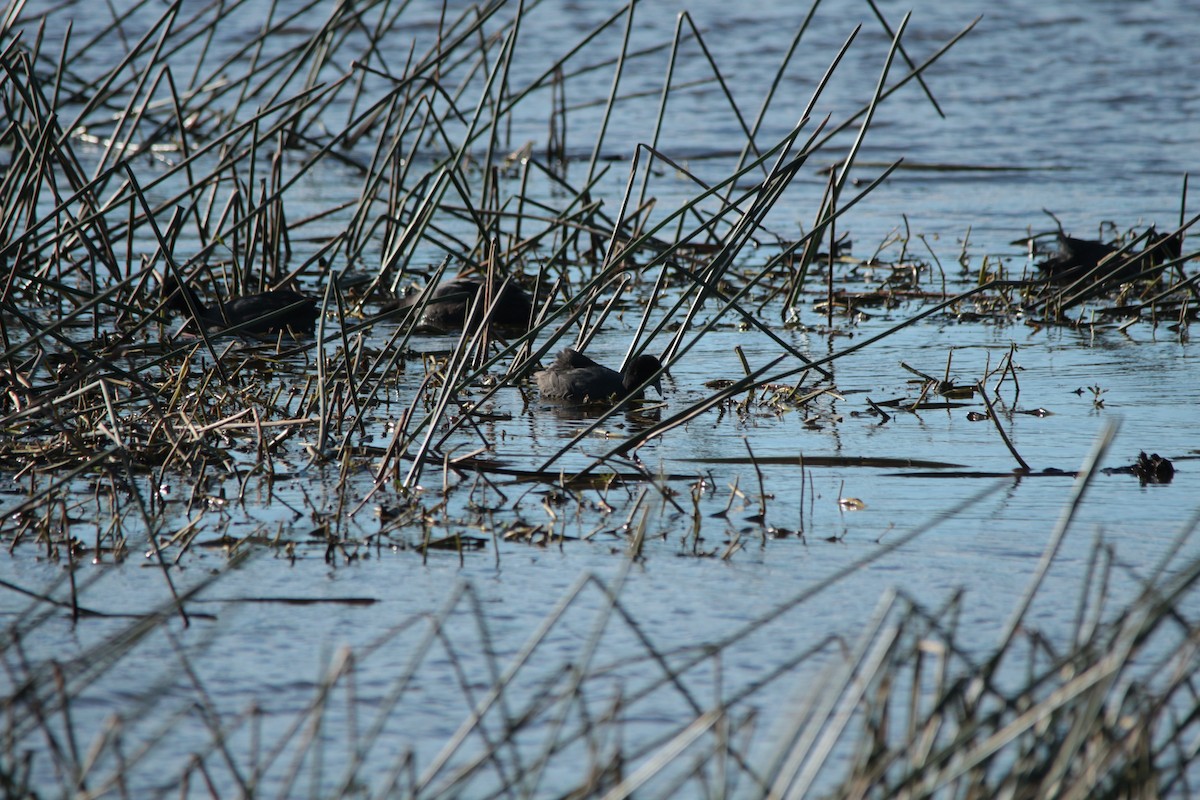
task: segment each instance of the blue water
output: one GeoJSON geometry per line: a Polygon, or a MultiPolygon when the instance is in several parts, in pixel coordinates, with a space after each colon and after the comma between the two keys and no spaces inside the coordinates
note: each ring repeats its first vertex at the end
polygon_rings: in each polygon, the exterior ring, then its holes
{"type": "MultiPolygon", "coordinates": [[[[952,352],[951,376],[960,384],[977,381],[1015,348],[1021,390],[1003,389],[1003,405],[1050,415],[1001,415],[1014,447],[1034,469],[1076,470],[1106,423],[1121,424],[1105,466],[1129,464],[1141,449],[1173,458],[1179,472],[1171,485],[1142,487],[1132,476],[1101,475],[1091,488],[1030,618],[1051,639],[1068,638],[1096,537],[1116,548],[1111,603],[1130,597],[1193,512],[1198,490],[1194,398],[1197,354],[1187,335],[1163,325],[1044,327],[1022,318],[997,324],[964,321],[947,312],[832,363],[837,393],[783,414],[761,404],[706,413],[638,452],[649,471],[703,477],[699,539],[692,537],[691,481],[671,481],[679,508],[637,485],[582,490],[583,511],[548,505],[546,486],[500,481],[503,497],[483,487],[473,499],[495,507],[487,536],[520,524],[547,525],[567,540],[543,546],[492,540],[480,552],[419,554],[419,525],[380,534],[373,507],[401,501],[389,487],[352,515],[372,484],[366,466],[342,495],[336,465],[309,468],[302,449],[281,452],[275,466],[296,476],[200,517],[202,538],[280,534],[297,542],[294,559],[267,547],[222,578],[192,610],[218,615],[153,635],[84,693],[74,709],[84,749],[112,714],[127,714],[128,743],[161,737],[160,749],[136,772],[139,791],[172,794],[191,753],[201,749],[223,795],[236,785],[194,703],[198,697],[228,717],[237,762],[249,771],[254,737],[234,716],[258,709],[264,750],[310,708],[323,672],[346,647],[356,652],[352,698],[336,691],[317,737],[326,749],[299,767],[300,786],[334,786],[347,753],[414,660],[414,680],[391,711],[363,778],[377,790],[394,761],[412,748],[421,772],[492,681],[582,574],[623,583],[618,596],[648,642],[663,653],[717,641],[912,529],[928,531],[748,636],[690,680],[706,705],[759,679],[774,666],[832,636],[849,648],[886,591],[896,588],[933,607],[965,588],[961,641],[982,651],[994,643],[1027,586],[1073,485],[1071,477],[920,479],[886,468],[814,467],[764,467],[767,530],[751,517],[759,512],[757,476],[750,466],[707,461],[747,455],[911,458],[956,463],[975,473],[1007,473],[1017,465],[991,423],[966,418],[981,406],[897,414],[881,425],[864,400],[915,399],[920,390],[900,362],[940,377],[952,352]],[[481,612],[464,602],[446,616],[446,641],[419,655],[427,622],[463,583],[471,585],[481,612]],[[373,605],[246,603],[247,598],[372,599],[373,605]],[[331,552],[307,535],[324,520],[347,542],[331,552]],[[996,483],[999,489],[937,526],[929,521],[996,483]],[[630,516],[648,535],[634,564],[626,524],[630,516]],[[167,696],[144,721],[130,711],[135,698],[167,696]],[[859,498],[864,510],[844,510],[838,497],[859,498]],[[744,495],[720,518],[735,483],[744,495]]],[[[1031,264],[1017,238],[1055,229],[1047,208],[1076,236],[1095,237],[1105,221],[1119,228],[1178,225],[1183,177],[1200,169],[1200,66],[1194,58],[1200,18],[1185,2],[917,3],[904,41],[911,57],[921,60],[982,12],[978,27],[924,76],[945,118],[912,83],[881,105],[852,176],[867,182],[900,157],[906,164],[838,223],[862,258],[906,230],[913,259],[941,262],[953,291],[966,288],[985,258],[1017,276],[1031,264]]],[[[835,50],[860,20],[864,28],[813,113],[839,123],[871,97],[888,43],[864,3],[822,3],[757,137],[769,147],[794,124],[835,50]]],[[[687,6],[744,117],[752,121],[805,9],[783,2],[761,2],[754,11],[705,0],[687,6]]],[[[746,138],[693,42],[687,42],[675,82],[707,81],[673,93],[658,147],[703,180],[723,179],[746,138]]],[[[636,144],[650,141],[666,64],[662,49],[630,63],[601,149],[604,176],[594,194],[615,215],[636,144]]],[[[708,379],[740,377],[739,347],[754,368],[779,355],[777,344],[723,323],[673,368],[666,383],[667,412],[703,399],[708,379]]],[[[484,426],[506,464],[534,469],[584,426],[505,388],[487,408],[510,419],[484,426]]],[[[536,5],[524,22],[509,82],[520,87],[612,11],[604,4],[567,2],[536,5]]],[[[582,592],[515,683],[518,706],[576,664],[608,602],[593,586],[582,592]]],[[[82,599],[92,609],[134,615],[169,599],[162,576],[149,557],[83,568],[80,575],[103,577],[82,599]]],[[[780,334],[814,359],[833,354],[920,312],[920,300],[873,308],[828,336],[810,295],[801,300],[800,327],[780,334]]],[[[568,179],[585,178],[613,71],[605,66],[572,79],[568,104],[568,179]]],[[[793,240],[811,224],[827,178],[817,170],[843,156],[857,131],[853,125],[815,156],[768,218],[771,235],[793,240]]],[[[615,621],[595,662],[616,667],[595,682],[594,711],[657,675],[638,636],[615,621]]],[[[288,193],[289,217],[298,220],[358,196],[362,181],[332,162],[309,173],[288,193]]],[[[54,618],[25,642],[34,658],[71,658],[128,623],[54,618]]],[[[622,733],[630,745],[673,731],[688,709],[680,694],[661,690],[634,710],[622,733]]],[[[799,694],[844,651],[830,644],[754,701],[764,730],[779,723],[779,698],[799,694]]],[[[0,578],[38,592],[62,578],[64,567],[24,544],[0,561],[0,578]]],[[[419,53],[436,35],[440,3],[407,7],[384,60],[398,72],[414,36],[419,53]]],[[[545,146],[550,97],[544,91],[513,114],[502,147],[545,146]]],[[[651,2],[637,9],[633,50],[669,42],[680,6],[651,2]]],[[[395,381],[396,404],[373,417],[363,443],[381,447],[423,373],[417,361],[395,381]]],[[[613,318],[588,352],[603,363],[620,363],[638,319],[627,312],[613,318]]],[[[229,564],[225,550],[192,548],[172,573],[178,586],[193,585],[229,564]]],[[[698,191],[687,177],[666,166],[650,185],[664,215],[698,191]]],[[[49,41],[73,18],[76,39],[101,24],[99,5],[86,4],[52,16],[49,41]]],[[[477,534],[459,491],[435,535],[477,534]]],[[[578,63],[596,64],[618,52],[621,24],[597,38],[578,63]]],[[[569,470],[614,446],[595,435],[559,463],[569,470]]],[[[257,4],[237,11],[228,28],[250,36],[266,11],[257,4]]],[[[267,771],[265,787],[286,795],[287,755],[267,771]]],[[[29,600],[0,593],[0,611],[16,624],[29,600]]],[[[421,480],[427,504],[441,491],[442,471],[431,465],[421,480]]],[[[84,71],[118,55],[116,46],[98,49],[72,67],[84,71]]],[[[318,26],[330,10],[322,7],[295,23],[299,35],[318,26]]],[[[643,422],[618,415],[604,424],[620,436],[643,422]]],[[[578,776],[554,765],[540,791],[578,776]]],[[[309,229],[330,234],[349,223],[336,214],[309,229]]],[[[893,26],[911,4],[879,2],[893,26]]],[[[330,129],[345,123],[345,104],[327,109],[330,129]]],[[[428,337],[413,346],[444,351],[449,340],[428,337]]],[[[935,269],[920,278],[928,292],[942,289],[935,269]]],[[[427,246],[416,261],[433,266],[442,254],[427,246]]],[[[316,251],[315,241],[297,240],[299,260],[316,251]]],[[[217,54],[240,43],[233,33],[215,44],[217,54]]],[[[847,288],[866,291],[877,283],[847,279],[847,288]]],[[[41,755],[38,779],[56,785],[41,755]]],[[[373,142],[365,141],[351,155],[369,159],[373,142]]],[[[326,68],[331,76],[347,69],[349,56],[326,68]]],[[[382,257],[377,236],[363,260],[382,257]]]]}

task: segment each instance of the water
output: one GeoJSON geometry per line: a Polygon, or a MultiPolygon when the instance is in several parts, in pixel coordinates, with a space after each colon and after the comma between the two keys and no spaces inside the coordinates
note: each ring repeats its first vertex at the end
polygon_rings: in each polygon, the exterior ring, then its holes
{"type": "MultiPolygon", "coordinates": [[[[1130,475],[1098,476],[1049,575],[1030,623],[1051,640],[1070,635],[1096,536],[1116,548],[1111,602],[1132,596],[1195,508],[1194,345],[1166,325],[1047,327],[1025,318],[980,324],[945,312],[832,363],[837,394],[784,413],[756,404],[709,412],[638,450],[649,471],[696,476],[672,483],[679,507],[635,486],[581,490],[584,511],[550,504],[545,485],[500,481],[499,493],[481,485],[471,499],[493,508],[484,538],[522,524],[546,526],[568,540],[544,546],[492,540],[479,553],[417,552],[423,530],[415,524],[381,532],[374,505],[402,503],[389,487],[351,514],[372,483],[366,466],[342,489],[336,465],[312,467],[300,446],[279,453],[275,486],[250,485],[247,501],[196,510],[201,540],[277,534],[297,542],[293,554],[265,546],[218,581],[191,610],[217,616],[153,635],[85,691],[73,710],[86,744],[112,714],[127,714],[128,746],[163,729],[161,743],[138,788],[178,794],[177,774],[199,748],[224,794],[235,786],[193,701],[199,696],[225,716],[239,764],[253,763],[254,736],[233,717],[254,708],[262,733],[258,759],[310,707],[324,673],[343,647],[357,652],[353,699],[339,686],[319,735],[331,756],[319,775],[307,761],[302,785],[331,786],[352,726],[369,724],[412,662],[415,676],[386,722],[365,780],[375,782],[411,748],[423,770],[502,669],[582,574],[622,583],[619,597],[646,640],[665,653],[718,640],[915,528],[927,532],[820,593],[729,650],[720,673],[691,675],[703,702],[759,680],[786,659],[833,636],[840,639],[794,669],[758,704],[764,729],[779,724],[777,698],[799,694],[856,639],[886,590],[895,588],[934,608],[965,588],[962,641],[981,650],[994,645],[1030,580],[1072,487],[1069,475],[1015,479],[938,525],[929,521],[997,482],[993,479],[913,477],[891,467],[765,466],[767,532],[758,522],[757,479],[751,466],[713,461],[744,456],[906,458],[960,464],[966,472],[1008,473],[1017,465],[991,423],[967,419],[980,406],[897,414],[883,424],[866,405],[920,394],[903,363],[939,378],[952,352],[951,377],[972,383],[1014,350],[1021,392],[1003,391],[1005,406],[1051,414],[1001,416],[1013,446],[1034,469],[1076,470],[1108,421],[1121,425],[1105,465],[1130,464],[1141,449],[1172,457],[1179,471],[1169,486],[1142,486],[1130,475]],[[446,638],[422,656],[423,625],[398,627],[440,612],[464,583],[474,594],[445,615],[446,638]],[[161,691],[185,711],[173,726],[161,714],[138,727],[130,704],[161,691]],[[632,565],[626,521],[630,516],[650,534],[632,565]],[[689,484],[702,479],[700,534],[693,538],[689,484]],[[324,521],[347,541],[335,549],[309,534],[324,521]],[[720,518],[734,482],[745,494],[720,518]],[[864,510],[843,510],[837,497],[862,499],[864,510]]],[[[1189,44],[1200,36],[1200,18],[1182,3],[972,3],[918,3],[904,41],[917,61],[982,12],[978,27],[925,76],[947,118],[943,120],[914,83],[883,104],[866,138],[854,176],[868,181],[901,156],[908,164],[838,222],[863,258],[896,231],[909,231],[914,258],[940,261],[954,292],[970,284],[956,261],[965,245],[971,273],[987,258],[1018,276],[1030,263],[1017,238],[1054,229],[1047,208],[1075,235],[1095,237],[1102,221],[1124,228],[1177,224],[1183,174],[1196,171],[1200,72],[1189,44]]],[[[759,141],[772,143],[793,125],[834,51],[861,18],[864,29],[815,110],[839,122],[871,96],[888,42],[863,3],[823,4],[766,120],[759,141]]],[[[745,118],[752,120],[803,11],[778,1],[751,11],[703,0],[687,5],[745,118]]],[[[659,147],[703,180],[721,180],[745,138],[718,86],[674,93],[659,147]]],[[[667,61],[662,50],[634,61],[601,150],[608,172],[595,193],[615,215],[635,143],[649,141],[667,61]]],[[[499,421],[481,423],[506,465],[533,470],[585,426],[507,387],[488,402],[499,421]]],[[[777,345],[726,320],[673,368],[666,384],[667,413],[705,398],[711,378],[741,376],[736,346],[755,369],[781,354],[777,345]]],[[[540,5],[523,29],[511,82],[521,86],[612,11],[583,2],[540,5]]],[[[517,682],[514,699],[529,699],[580,659],[608,601],[593,585],[581,593],[517,682]]],[[[80,567],[81,580],[100,579],[82,600],[95,611],[138,614],[170,597],[152,558],[80,567]]],[[[807,296],[799,329],[777,327],[782,338],[815,359],[835,353],[919,313],[923,300],[864,309],[865,316],[827,336],[807,296]]],[[[569,180],[583,181],[603,106],[613,73],[609,66],[574,79],[568,115],[569,180]]],[[[773,233],[793,240],[811,223],[827,178],[815,171],[847,151],[852,127],[798,177],[766,223],[773,233]]],[[[288,191],[288,216],[300,220],[358,197],[362,179],[335,163],[321,163],[288,191]]],[[[618,620],[596,659],[615,666],[595,709],[658,675],[638,636],[618,620]]],[[[122,618],[70,623],[57,616],[25,644],[33,658],[70,658],[128,625],[122,618]]],[[[0,562],[0,579],[36,592],[61,580],[65,567],[26,542],[0,562]]],[[[682,694],[662,690],[639,708],[624,733],[632,743],[661,735],[688,709],[682,694]]],[[[395,380],[393,405],[375,410],[362,444],[383,448],[424,370],[413,360],[395,380]]],[[[631,49],[660,45],[672,35],[678,7],[650,2],[639,9],[631,49]]],[[[636,309],[615,316],[587,350],[602,363],[619,364],[638,322],[636,309]]],[[[397,68],[414,36],[418,53],[436,35],[439,4],[416,4],[388,60],[397,68]]],[[[172,574],[177,587],[193,586],[229,563],[225,549],[192,546],[172,574]]],[[[549,96],[515,113],[506,146],[545,145],[549,96]]],[[[578,469],[647,421],[618,414],[603,425],[618,438],[592,437],[558,463],[578,469]]],[[[689,178],[668,168],[651,187],[664,214],[696,193],[689,178]]],[[[459,490],[433,533],[478,535],[459,490]]],[[[51,40],[72,15],[79,31],[97,28],[99,8],[84,4],[47,27],[51,40]]],[[[690,42],[676,82],[712,77],[690,42]]],[[[427,502],[441,491],[443,472],[431,464],[421,478],[427,502]]],[[[187,481],[178,478],[168,508],[182,525],[187,481]]],[[[0,610],[18,622],[29,600],[9,591],[0,610]]],[[[595,54],[617,52],[620,24],[596,39],[595,54]]],[[[446,351],[452,339],[422,336],[410,345],[417,351],[446,351]]],[[[277,762],[263,779],[270,792],[288,794],[277,762]]],[[[76,69],[97,68],[117,51],[98,47],[76,69]]],[[[332,235],[349,223],[343,213],[309,230],[332,235]]],[[[296,242],[298,263],[317,252],[317,237],[296,242]]],[[[248,39],[265,11],[241,8],[248,39]]],[[[575,777],[555,765],[541,790],[575,777]]],[[[436,265],[442,253],[426,245],[416,266],[436,265]]],[[[908,5],[879,3],[894,26],[908,5]]],[[[851,291],[876,288],[878,276],[843,283],[851,291]]],[[[363,253],[365,263],[382,258],[378,235],[363,253]]],[[[321,24],[323,8],[296,23],[302,31],[321,24]]],[[[327,110],[335,126],[347,113],[341,102],[327,110]]],[[[20,503],[19,481],[0,501],[20,503]]],[[[921,286],[936,293],[941,280],[924,275],[921,286]]],[[[78,535],[94,539],[96,524],[88,519],[78,535]]],[[[368,161],[371,141],[349,153],[368,161]]],[[[779,322],[777,303],[761,318],[779,322]]],[[[746,268],[764,259],[751,248],[746,268]]],[[[385,346],[390,329],[371,332],[385,346]]]]}

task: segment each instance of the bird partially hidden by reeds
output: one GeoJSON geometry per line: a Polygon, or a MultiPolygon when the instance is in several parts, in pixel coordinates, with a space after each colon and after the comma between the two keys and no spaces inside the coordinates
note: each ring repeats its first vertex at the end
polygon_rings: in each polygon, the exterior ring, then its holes
{"type": "Polygon", "coordinates": [[[1036,265],[1042,277],[1056,283],[1072,282],[1093,273],[1095,280],[1126,282],[1156,278],[1165,264],[1182,256],[1182,235],[1159,234],[1153,227],[1146,234],[1147,241],[1142,251],[1115,256],[1121,248],[1104,242],[1070,237],[1060,232],[1058,236],[1058,251],[1036,265]]]}
{"type": "Polygon", "coordinates": [[[162,296],[165,308],[180,313],[189,319],[189,324],[199,324],[207,328],[227,330],[237,333],[261,334],[275,334],[287,330],[297,333],[313,333],[319,313],[315,300],[299,292],[288,289],[279,289],[230,299],[210,307],[205,305],[193,289],[185,284],[180,284],[173,275],[168,274],[161,282],[162,296]]]}
{"type": "Polygon", "coordinates": [[[650,384],[662,395],[661,375],[662,365],[658,358],[651,355],[639,355],[620,372],[601,365],[576,350],[568,348],[559,352],[550,367],[534,374],[541,398],[576,403],[615,403],[642,398],[643,393],[640,387],[653,377],[650,384]]]}
{"type": "Polygon", "coordinates": [[[1118,248],[1103,242],[1070,237],[1060,232],[1057,237],[1058,251],[1046,259],[1038,263],[1037,267],[1043,276],[1052,280],[1065,282],[1073,280],[1096,268],[1100,261],[1116,252],[1118,248]]]}
{"type": "MultiPolygon", "coordinates": [[[[468,313],[474,313],[481,321],[489,308],[485,282],[476,278],[458,277],[439,285],[430,292],[418,322],[419,327],[435,332],[443,333],[461,330],[468,322],[468,313]]],[[[499,295],[493,300],[494,310],[489,320],[493,327],[523,332],[528,330],[533,313],[533,305],[530,296],[521,286],[510,280],[503,288],[496,284],[499,295]]],[[[398,299],[390,310],[403,310],[417,307],[423,300],[423,291],[414,291],[398,299]]]]}

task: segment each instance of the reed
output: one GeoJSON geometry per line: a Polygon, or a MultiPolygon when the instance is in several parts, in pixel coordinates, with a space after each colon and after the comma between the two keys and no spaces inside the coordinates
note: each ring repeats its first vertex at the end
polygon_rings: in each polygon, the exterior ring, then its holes
{"type": "MultiPolygon", "coordinates": [[[[845,217],[900,167],[896,161],[861,188],[850,183],[880,106],[913,80],[941,113],[925,74],[976,25],[973,21],[920,62],[905,50],[908,15],[893,25],[870,3],[889,41],[874,89],[840,119],[821,112],[829,82],[857,45],[851,28],[787,127],[771,128],[785,77],[821,3],[811,4],[753,113],[705,31],[685,12],[665,42],[635,43],[641,5],[632,1],[534,64],[523,36],[542,21],[542,3],[483,2],[426,22],[407,0],[342,3],[116,3],[82,30],[74,3],[35,7],[17,0],[0,19],[0,266],[0,472],[23,492],[0,519],[0,539],[12,554],[64,561],[65,582],[45,589],[14,587],[30,600],[0,641],[9,677],[0,782],[12,796],[44,791],[48,773],[65,795],[153,789],[156,751],[194,707],[207,745],[163,782],[170,792],[360,794],[634,793],[915,795],[949,788],[967,794],[1080,784],[1121,792],[1188,788],[1190,719],[1177,711],[1188,695],[1191,623],[1181,606],[1199,569],[1184,559],[1163,567],[1115,617],[1104,617],[1096,591],[1080,597],[1076,637],[1052,648],[1020,633],[1036,584],[995,650],[981,657],[956,639],[957,596],[936,613],[900,593],[887,597],[821,692],[806,695],[767,755],[755,717],[798,671],[811,676],[842,642],[820,641],[728,690],[718,679],[732,650],[850,572],[790,599],[700,653],[654,643],[621,597],[621,582],[582,577],[515,656],[501,657],[477,592],[463,584],[433,616],[406,619],[368,648],[334,656],[309,705],[269,733],[254,708],[228,719],[184,648],[110,728],[85,731],[74,709],[143,642],[206,619],[203,594],[219,576],[184,586],[178,572],[201,546],[224,547],[227,575],[260,552],[288,559],[308,547],[333,564],[391,547],[474,558],[490,544],[497,561],[513,540],[544,546],[616,532],[628,561],[644,560],[675,514],[690,521],[692,553],[728,557],[767,535],[772,457],[744,443],[758,488],[758,530],[701,553],[702,510],[714,479],[641,462],[639,448],[704,416],[811,408],[838,396],[837,362],[925,320],[972,303],[1081,326],[1084,312],[1194,319],[1196,284],[1181,268],[1195,253],[1167,260],[1171,281],[1118,300],[1103,281],[1052,288],[990,275],[958,293],[915,282],[909,289],[924,304],[887,329],[815,358],[766,320],[796,321],[803,298],[821,293],[827,330],[853,326],[837,258],[845,217]],[[595,344],[626,324],[625,359],[661,352],[667,375],[720,327],[744,325],[769,344],[765,354],[743,357],[743,377],[656,407],[605,410],[533,456],[491,404],[506,395],[525,408],[529,375],[560,347],[595,344]],[[81,626],[102,618],[102,578],[85,561],[120,562],[147,553],[168,598],[68,660],[30,659],[22,648],[59,612],[81,626]],[[216,300],[287,286],[307,293],[321,309],[313,337],[178,325],[159,290],[168,277],[216,300]],[[412,747],[381,756],[389,725],[434,659],[447,658],[470,712],[433,757],[412,747]],[[385,310],[408,285],[435,285],[462,270],[487,283],[460,334],[431,345],[417,327],[432,290],[405,311],[385,310]],[[728,152],[684,160],[668,133],[674,113],[701,86],[741,135],[728,152]],[[372,717],[355,700],[358,663],[402,644],[411,658],[372,717]],[[818,159],[837,160],[805,231],[794,236],[776,221],[818,159]],[[543,669],[536,658],[566,619],[592,613],[589,637],[569,662],[543,669]],[[505,286],[531,288],[538,311],[527,333],[492,327],[505,286]],[[637,642],[639,656],[605,662],[603,642],[617,627],[637,642]],[[292,521],[233,526],[255,503],[291,510],[292,521]],[[666,696],[682,713],[648,733],[637,717],[666,696]],[[999,686],[999,665],[1023,658],[1029,679],[1014,695],[999,686]],[[617,130],[650,107],[647,143],[619,143],[617,130]],[[396,516],[367,536],[360,521],[373,502],[396,516]],[[636,74],[657,57],[665,68],[659,85],[636,74]],[[553,131],[544,148],[521,138],[537,124],[553,131]],[[465,642],[455,621],[466,610],[476,635],[465,642]],[[165,688],[187,685],[187,705],[174,705],[165,688]],[[34,736],[47,743],[26,761],[20,747],[34,736]],[[524,518],[532,495],[547,523],[524,518]],[[481,645],[485,679],[466,653],[481,645]],[[587,765],[568,786],[563,765],[587,765]]],[[[834,462],[802,456],[799,536],[816,533],[803,515],[805,470],[834,462]]],[[[1088,586],[1103,584],[1115,561],[1098,545],[1088,586]]],[[[887,543],[854,570],[912,540],[925,526],[887,543]]],[[[895,237],[905,269],[916,249],[907,230],[895,237]]],[[[735,475],[724,515],[747,497],[735,475]]],[[[1185,179],[1177,236],[1190,230],[1185,179]]],[[[874,466],[950,468],[900,459],[874,466]]],[[[1149,238],[1127,235],[1124,256],[1149,238]]]]}
{"type": "MultiPolygon", "coordinates": [[[[970,592],[952,592],[939,608],[896,591],[885,595],[852,642],[829,638],[805,645],[753,676],[725,674],[720,665],[744,639],[769,636],[820,593],[954,517],[997,487],[912,529],[873,553],[701,647],[658,644],[643,628],[645,612],[622,601],[623,575],[607,583],[582,575],[516,652],[498,654],[487,609],[471,585],[459,585],[437,613],[406,618],[368,645],[332,656],[307,705],[290,713],[263,747],[243,747],[264,722],[256,711],[223,715],[182,648],[163,674],[145,676],[157,685],[185,676],[191,697],[155,691],[116,727],[94,734],[73,727],[71,706],[148,637],[166,635],[166,622],[182,602],[194,603],[224,575],[215,575],[162,608],[133,620],[94,649],[52,669],[35,662],[13,664],[21,689],[7,698],[10,736],[41,735],[59,743],[54,757],[63,780],[97,793],[146,785],[177,792],[200,780],[215,790],[458,796],[465,792],[626,796],[634,792],[679,796],[705,790],[723,795],[901,796],[1069,791],[1080,797],[1099,792],[1134,796],[1187,794],[1195,780],[1190,753],[1195,621],[1188,612],[1200,565],[1184,555],[1197,519],[1184,523],[1173,545],[1130,595],[1108,589],[1115,564],[1110,546],[1099,540],[1082,572],[1074,626],[1057,638],[1038,633],[1026,620],[1107,443],[1101,438],[1077,479],[1076,495],[1048,540],[1042,564],[994,645],[980,649],[958,622],[972,602],[970,592]],[[466,710],[458,727],[435,751],[398,745],[392,722],[423,697],[415,682],[434,662],[454,664],[466,710]],[[166,781],[156,752],[187,716],[212,742],[166,781]],[[356,674],[368,662],[403,650],[409,657],[380,701],[356,708],[356,674]],[[589,629],[563,667],[543,663],[561,627],[589,629]],[[613,635],[639,643],[618,660],[602,655],[613,635]],[[675,718],[649,724],[642,709],[678,708],[675,718]],[[198,716],[183,713],[188,706],[210,709],[198,716]]],[[[7,654],[53,617],[62,589],[53,588],[30,598],[31,610],[6,635],[7,654]]],[[[28,788],[38,764],[3,760],[6,786],[28,788]]],[[[103,589],[96,579],[79,591],[84,601],[103,589]]]]}

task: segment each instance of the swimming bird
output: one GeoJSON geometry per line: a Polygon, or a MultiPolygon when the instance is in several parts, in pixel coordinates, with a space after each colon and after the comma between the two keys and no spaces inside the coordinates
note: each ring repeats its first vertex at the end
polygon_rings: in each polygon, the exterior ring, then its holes
{"type": "Polygon", "coordinates": [[[650,355],[637,356],[621,373],[603,366],[575,350],[568,348],[558,353],[553,364],[548,368],[537,373],[535,377],[541,397],[545,399],[564,400],[581,403],[613,401],[642,398],[640,386],[653,376],[652,386],[662,395],[661,377],[656,375],[663,367],[659,359],[650,355]]]}
{"type": "Polygon", "coordinates": [[[288,329],[297,333],[313,333],[319,314],[316,301],[294,290],[281,289],[230,299],[210,308],[205,306],[193,289],[185,284],[180,284],[173,275],[167,275],[162,281],[162,294],[165,308],[181,313],[191,320],[212,328],[233,328],[237,333],[272,334],[288,329]]]}
{"type": "Polygon", "coordinates": [[[1069,237],[1059,232],[1058,237],[1059,251],[1036,265],[1045,278],[1060,282],[1070,282],[1093,270],[1104,258],[1116,252],[1118,248],[1102,242],[1069,237]]]}
{"type": "MultiPolygon", "coordinates": [[[[447,332],[461,329],[467,322],[466,317],[472,306],[484,291],[485,282],[474,278],[459,277],[441,284],[432,291],[419,321],[420,326],[442,332],[447,332]]],[[[528,293],[514,282],[508,281],[494,301],[495,307],[490,323],[496,327],[523,331],[528,330],[533,311],[532,301],[528,293]]],[[[395,308],[402,310],[416,306],[421,296],[421,292],[414,292],[397,301],[395,308]]],[[[488,310],[485,304],[475,312],[481,317],[488,310]]]]}
{"type": "MultiPolygon", "coordinates": [[[[1124,283],[1136,280],[1156,278],[1166,263],[1181,256],[1183,243],[1181,235],[1160,234],[1152,227],[1146,233],[1146,243],[1140,252],[1124,254],[1109,260],[1101,271],[1096,272],[1094,279],[1124,283]]],[[[1037,265],[1045,277],[1057,282],[1072,282],[1091,272],[1107,257],[1118,252],[1119,247],[1098,241],[1084,240],[1068,237],[1059,233],[1059,252],[1037,265]]]]}

